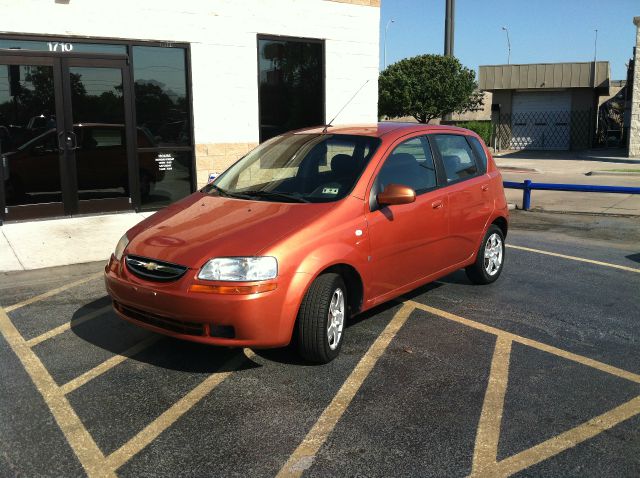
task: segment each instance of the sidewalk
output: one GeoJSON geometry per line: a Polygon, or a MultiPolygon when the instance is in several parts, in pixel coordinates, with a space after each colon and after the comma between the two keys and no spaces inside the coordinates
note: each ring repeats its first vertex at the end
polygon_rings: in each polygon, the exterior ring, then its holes
{"type": "MultiPolygon", "coordinates": [[[[505,181],[523,182],[526,178],[536,182],[571,184],[584,184],[640,187],[640,175],[616,172],[607,174],[610,170],[640,170],[640,160],[628,158],[618,150],[576,152],[562,151],[524,151],[514,152],[494,157],[505,181]],[[593,175],[587,175],[593,172],[598,172],[593,175]]],[[[532,209],[548,211],[627,215],[640,216],[640,195],[551,191],[532,191],[532,209]]],[[[522,190],[504,189],[509,202],[522,207],[522,190]]]]}
{"type": "Polygon", "coordinates": [[[5,224],[0,227],[0,271],[26,270],[96,261],[107,261],[118,241],[124,232],[153,213],[126,213],[47,220],[5,224]]]}

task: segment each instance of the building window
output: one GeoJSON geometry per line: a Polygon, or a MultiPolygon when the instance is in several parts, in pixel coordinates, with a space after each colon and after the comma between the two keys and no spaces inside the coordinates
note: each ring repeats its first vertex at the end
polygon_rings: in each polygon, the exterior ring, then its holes
{"type": "Polygon", "coordinates": [[[143,209],[161,207],[184,197],[192,192],[192,173],[193,141],[191,136],[190,115],[189,110],[190,100],[187,87],[187,66],[186,49],[149,46],[132,46],[138,157],[140,180],[141,204],[143,209]]]}
{"type": "Polygon", "coordinates": [[[258,42],[260,142],[288,131],[309,126],[322,125],[325,121],[324,43],[318,40],[298,39],[283,39],[275,37],[265,37],[259,36],[258,42]]]}

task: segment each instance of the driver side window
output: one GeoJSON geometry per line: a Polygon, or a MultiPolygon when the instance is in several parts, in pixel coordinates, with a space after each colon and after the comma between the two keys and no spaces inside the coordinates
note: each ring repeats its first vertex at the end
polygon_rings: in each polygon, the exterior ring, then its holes
{"type": "Polygon", "coordinates": [[[418,194],[422,193],[436,187],[437,183],[433,158],[427,140],[423,135],[406,141],[397,146],[387,158],[378,175],[377,179],[378,193],[390,184],[397,184],[411,187],[418,194]]]}

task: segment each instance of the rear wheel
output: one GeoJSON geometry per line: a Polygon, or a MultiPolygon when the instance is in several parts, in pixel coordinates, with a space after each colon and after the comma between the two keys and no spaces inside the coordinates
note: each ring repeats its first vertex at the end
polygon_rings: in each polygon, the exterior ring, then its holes
{"type": "Polygon", "coordinates": [[[503,267],[505,254],[504,237],[501,229],[495,225],[491,225],[484,237],[477,255],[476,262],[472,265],[466,268],[466,274],[471,281],[477,284],[488,284],[495,281],[501,274],[503,267]]]}
{"type": "Polygon", "coordinates": [[[343,342],[345,320],[347,307],[346,288],[343,280],[340,275],[333,273],[326,273],[318,277],[311,285],[302,302],[297,320],[297,342],[300,355],[311,362],[320,363],[328,363],[338,356],[343,342]]]}

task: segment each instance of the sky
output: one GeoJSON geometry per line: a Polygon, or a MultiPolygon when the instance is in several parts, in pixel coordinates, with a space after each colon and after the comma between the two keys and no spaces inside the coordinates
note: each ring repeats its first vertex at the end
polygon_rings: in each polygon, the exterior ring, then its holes
{"type": "MultiPolygon", "coordinates": [[[[456,0],[454,54],[464,65],[477,71],[479,65],[507,64],[507,39],[503,26],[508,27],[511,44],[511,64],[593,61],[595,30],[598,30],[597,59],[609,61],[612,80],[626,79],[626,65],[631,57],[635,40],[634,16],[640,16],[640,0],[456,0]]],[[[385,28],[389,20],[395,20],[389,25],[386,43],[388,65],[403,58],[428,53],[443,54],[444,45],[445,0],[382,0],[380,30],[380,69],[384,67],[385,28]]]]}

